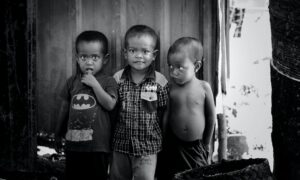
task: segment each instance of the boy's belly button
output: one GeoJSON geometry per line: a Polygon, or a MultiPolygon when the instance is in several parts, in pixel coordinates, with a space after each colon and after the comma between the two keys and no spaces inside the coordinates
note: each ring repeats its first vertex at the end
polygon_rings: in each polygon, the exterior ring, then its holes
{"type": "Polygon", "coordinates": [[[188,129],[187,127],[184,127],[183,130],[185,133],[189,130],[188,129]]]}

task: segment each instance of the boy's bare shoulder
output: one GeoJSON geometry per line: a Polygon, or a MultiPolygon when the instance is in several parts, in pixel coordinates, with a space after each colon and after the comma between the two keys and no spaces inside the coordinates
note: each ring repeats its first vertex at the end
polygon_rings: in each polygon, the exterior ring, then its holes
{"type": "Polygon", "coordinates": [[[209,83],[206,81],[202,80],[198,80],[199,84],[200,87],[201,85],[201,88],[205,91],[211,91],[211,87],[209,83]]]}

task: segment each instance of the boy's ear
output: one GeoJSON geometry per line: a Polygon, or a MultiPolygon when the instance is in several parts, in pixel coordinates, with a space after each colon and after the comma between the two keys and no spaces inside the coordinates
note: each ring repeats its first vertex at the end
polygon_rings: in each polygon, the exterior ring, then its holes
{"type": "Polygon", "coordinates": [[[197,72],[202,66],[202,61],[200,60],[196,60],[194,64],[195,64],[195,72],[197,72]]]}
{"type": "Polygon", "coordinates": [[[128,56],[127,51],[124,47],[123,49],[124,57],[127,61],[128,56]]]}
{"type": "Polygon", "coordinates": [[[155,60],[156,56],[157,56],[159,51],[158,50],[154,50],[153,53],[153,60],[155,60]]]}
{"type": "Polygon", "coordinates": [[[103,58],[103,64],[106,64],[108,62],[110,54],[109,56],[108,52],[103,58]]]}
{"type": "Polygon", "coordinates": [[[77,63],[79,63],[80,62],[78,54],[76,54],[75,57],[77,63]]]}

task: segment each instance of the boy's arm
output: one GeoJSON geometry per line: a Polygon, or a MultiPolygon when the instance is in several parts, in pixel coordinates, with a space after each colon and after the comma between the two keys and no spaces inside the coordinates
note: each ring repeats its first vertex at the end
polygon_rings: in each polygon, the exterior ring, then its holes
{"type": "Polygon", "coordinates": [[[117,99],[117,97],[113,96],[112,96],[106,92],[100,84],[92,74],[85,74],[82,78],[81,82],[91,87],[93,90],[96,96],[98,102],[106,109],[110,111],[111,110],[115,107],[117,99]]]}
{"type": "Polygon", "coordinates": [[[167,126],[168,114],[168,112],[167,107],[159,107],[158,110],[158,115],[160,123],[159,125],[160,125],[163,136],[165,135],[167,126]]]}
{"type": "Polygon", "coordinates": [[[209,145],[211,141],[214,129],[215,121],[216,120],[215,107],[213,95],[210,85],[206,82],[204,84],[204,88],[206,92],[205,103],[205,127],[203,137],[203,142],[206,147],[209,148],[209,145]]]}
{"type": "Polygon", "coordinates": [[[167,129],[168,120],[169,112],[169,102],[168,100],[166,108],[164,108],[164,111],[162,113],[162,118],[161,123],[163,136],[165,137],[167,129]]]}
{"type": "Polygon", "coordinates": [[[167,129],[168,120],[169,112],[169,92],[170,88],[169,85],[165,79],[165,85],[160,88],[159,87],[158,97],[159,113],[160,120],[160,124],[163,136],[165,136],[167,129]]]}
{"type": "Polygon", "coordinates": [[[117,100],[117,98],[113,96],[112,96],[105,91],[99,83],[98,84],[98,85],[94,87],[93,86],[93,90],[96,96],[99,103],[105,108],[110,111],[111,110],[115,107],[117,100]]]}

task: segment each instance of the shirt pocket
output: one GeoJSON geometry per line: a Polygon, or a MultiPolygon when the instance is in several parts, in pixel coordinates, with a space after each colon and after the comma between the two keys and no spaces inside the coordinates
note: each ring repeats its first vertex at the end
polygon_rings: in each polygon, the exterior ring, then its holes
{"type": "Polygon", "coordinates": [[[144,111],[148,113],[152,113],[156,111],[158,105],[157,104],[158,100],[157,102],[157,94],[156,92],[152,92],[142,91],[141,94],[141,98],[142,108],[144,111]]]}

